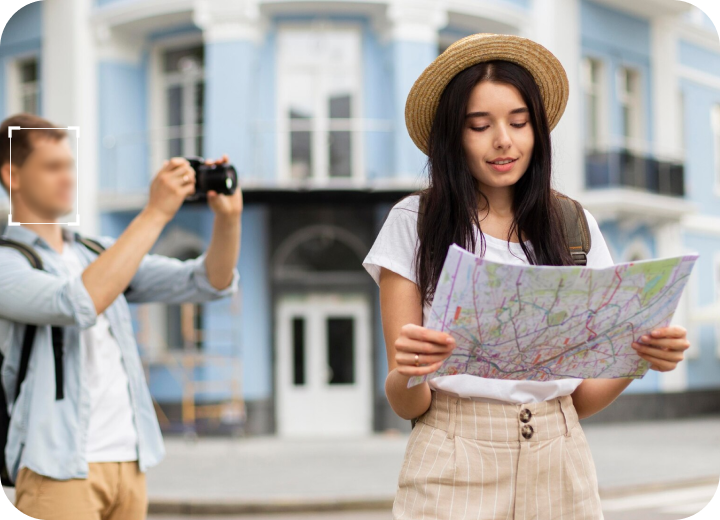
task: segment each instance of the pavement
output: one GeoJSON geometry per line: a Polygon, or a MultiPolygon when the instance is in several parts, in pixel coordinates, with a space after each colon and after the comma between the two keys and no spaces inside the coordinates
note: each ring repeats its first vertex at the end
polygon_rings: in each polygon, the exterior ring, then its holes
{"type": "MultiPolygon", "coordinates": [[[[279,514],[278,518],[303,518],[312,511],[312,518],[358,518],[379,519],[384,517],[378,512],[390,510],[407,441],[407,435],[389,433],[360,438],[289,440],[275,437],[186,439],[175,437],[166,438],[167,458],[148,472],[150,511],[153,515],[252,515],[279,514]]],[[[697,512],[709,501],[720,480],[720,416],[682,420],[583,425],[595,461],[603,504],[608,513],[607,518],[620,520],[640,518],[638,510],[654,511],[652,519],[683,518],[676,509],[684,507],[684,511],[697,512]]]]}

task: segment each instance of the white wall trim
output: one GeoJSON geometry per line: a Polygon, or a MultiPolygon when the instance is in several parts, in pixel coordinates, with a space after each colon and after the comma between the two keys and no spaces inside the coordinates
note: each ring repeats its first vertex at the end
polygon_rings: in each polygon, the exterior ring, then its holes
{"type": "Polygon", "coordinates": [[[446,0],[388,0],[386,16],[389,27],[389,37],[395,40],[428,42],[437,43],[438,37],[437,33],[440,28],[446,25],[448,20],[446,0]]]}
{"type": "Polygon", "coordinates": [[[677,65],[676,68],[678,77],[685,79],[703,86],[711,88],[720,91],[720,76],[706,72],[684,65],[677,65]]]}
{"type": "Polygon", "coordinates": [[[693,214],[682,216],[681,221],[684,230],[697,233],[704,234],[720,238],[720,217],[707,215],[693,214]]]}
{"type": "Polygon", "coordinates": [[[610,188],[608,189],[585,190],[576,197],[581,204],[589,210],[599,222],[630,216],[635,217],[651,225],[657,225],[665,222],[676,221],[698,211],[696,204],[684,198],[660,195],[629,188],[610,188]]]}
{"type": "Polygon", "coordinates": [[[172,14],[184,12],[190,12],[194,9],[195,0],[141,0],[143,1],[117,2],[94,8],[89,22],[95,26],[104,25],[111,27],[130,24],[143,20],[147,20],[151,18],[156,18],[161,19],[165,16],[172,14]]]}
{"type": "Polygon", "coordinates": [[[456,13],[465,16],[477,17],[478,21],[486,20],[515,27],[524,36],[531,38],[534,31],[531,12],[515,5],[499,2],[478,2],[475,0],[447,0],[447,10],[454,14],[456,13]]]}
{"type": "Polygon", "coordinates": [[[262,40],[267,23],[261,16],[259,5],[261,0],[195,0],[194,5],[193,20],[196,25],[202,28],[205,34],[205,40],[209,42],[248,40],[258,43],[262,40]]]}
{"type": "Polygon", "coordinates": [[[720,42],[718,39],[718,33],[705,28],[704,26],[694,25],[687,22],[681,22],[676,24],[679,39],[714,52],[720,52],[720,42]]]}

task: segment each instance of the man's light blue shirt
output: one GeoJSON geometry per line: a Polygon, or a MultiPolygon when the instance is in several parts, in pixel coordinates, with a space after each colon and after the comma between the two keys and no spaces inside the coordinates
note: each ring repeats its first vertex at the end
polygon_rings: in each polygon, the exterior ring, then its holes
{"type": "MultiPolygon", "coordinates": [[[[90,410],[90,398],[83,369],[84,343],[80,343],[80,331],[94,325],[97,318],[95,306],[80,276],[71,276],[59,253],[35,232],[25,226],[7,226],[4,237],[33,247],[43,261],[44,271],[34,269],[26,257],[14,249],[0,246],[0,351],[5,357],[2,369],[2,379],[11,415],[9,434],[5,453],[10,476],[14,481],[22,464],[37,473],[56,479],[88,478],[88,464],[85,456],[90,410]],[[64,326],[64,399],[55,401],[55,371],[51,337],[51,325],[64,326]],[[17,401],[13,404],[25,323],[38,325],[27,373],[17,401]]],[[[157,464],[164,456],[164,445],[136,343],[128,303],[159,302],[169,304],[206,302],[229,296],[238,291],[239,272],[235,267],[230,285],[220,291],[208,282],[204,253],[197,258],[184,261],[156,254],[146,254],[130,283],[131,290],[126,297],[122,293],[104,312],[110,324],[110,329],[119,344],[129,383],[129,390],[138,437],[138,460],[141,472],[157,464]]],[[[73,248],[85,268],[98,257],[76,240],[76,234],[63,226],[64,246],[73,248]]],[[[108,248],[115,242],[114,238],[103,236],[94,238],[108,248]]]]}

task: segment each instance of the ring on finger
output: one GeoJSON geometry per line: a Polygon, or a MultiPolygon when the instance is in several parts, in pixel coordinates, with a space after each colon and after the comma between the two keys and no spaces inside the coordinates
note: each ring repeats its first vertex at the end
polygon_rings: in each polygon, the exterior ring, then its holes
{"type": "Polygon", "coordinates": [[[419,365],[419,354],[415,354],[415,366],[418,367],[419,365]]]}

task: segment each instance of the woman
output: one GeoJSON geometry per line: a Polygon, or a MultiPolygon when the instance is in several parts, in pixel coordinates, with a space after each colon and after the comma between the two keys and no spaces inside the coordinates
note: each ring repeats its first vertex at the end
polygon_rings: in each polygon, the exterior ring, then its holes
{"type": "MultiPolygon", "coordinates": [[[[407,389],[409,377],[435,372],[456,346],[450,334],[423,328],[448,247],[454,243],[494,261],[516,264],[572,265],[552,187],[550,132],[559,120],[567,103],[568,81],[560,62],[545,48],[523,37],[477,33],[453,44],[424,71],[411,90],[406,107],[406,122],[413,141],[428,156],[429,186],[426,190],[422,224],[418,229],[419,194],[408,196],[394,206],[363,264],[378,284],[389,368],[385,388],[390,405],[402,419],[418,419],[408,443],[393,509],[394,519],[602,519],[594,462],[578,419],[592,415],[609,405],[630,383],[631,379],[562,379],[542,382],[489,379],[465,374],[439,377],[407,389]]],[[[689,345],[683,327],[671,326],[657,329],[633,346],[655,371],[674,370],[689,345]]],[[[595,218],[584,209],[591,232],[591,248],[587,255],[587,267],[605,267],[614,264],[595,218]]]]}

